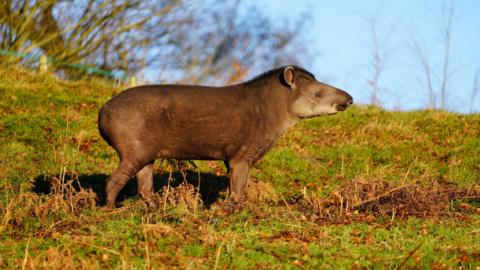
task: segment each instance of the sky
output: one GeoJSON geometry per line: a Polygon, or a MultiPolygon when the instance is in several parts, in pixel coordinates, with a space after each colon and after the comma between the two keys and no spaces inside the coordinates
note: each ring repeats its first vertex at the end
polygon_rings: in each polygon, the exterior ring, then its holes
{"type": "MultiPolygon", "coordinates": [[[[303,0],[287,1],[262,0],[254,2],[275,19],[294,18],[308,10],[312,16],[311,22],[305,26],[307,41],[306,46],[315,54],[301,65],[315,74],[318,79],[343,89],[350,93],[357,103],[369,103],[371,90],[366,82],[372,77],[371,67],[373,55],[372,32],[368,22],[361,14],[377,19],[376,27],[380,50],[384,56],[385,65],[379,81],[380,91],[379,95],[381,106],[387,109],[408,110],[425,108],[428,104],[428,95],[423,72],[409,42],[415,37],[426,47],[432,67],[440,72],[442,64],[444,43],[441,38],[438,22],[432,9],[441,7],[444,0],[343,0],[336,1],[322,0],[303,0]]],[[[462,113],[480,112],[480,93],[472,100],[475,71],[480,72],[480,0],[453,0],[457,8],[458,16],[453,25],[450,64],[452,74],[448,86],[446,109],[462,113]]],[[[439,80],[438,74],[434,79],[439,80]]]]}

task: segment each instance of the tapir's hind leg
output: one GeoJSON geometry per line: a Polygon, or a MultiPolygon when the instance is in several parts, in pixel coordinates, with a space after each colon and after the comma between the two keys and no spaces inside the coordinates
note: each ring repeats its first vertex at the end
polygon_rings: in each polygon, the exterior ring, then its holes
{"type": "Polygon", "coordinates": [[[136,173],[137,183],[138,192],[142,198],[142,199],[146,200],[148,205],[150,205],[148,202],[148,198],[152,196],[154,192],[153,185],[153,162],[144,167],[139,171],[136,173]]]}
{"type": "Polygon", "coordinates": [[[106,188],[106,203],[107,207],[112,208],[115,206],[116,198],[121,189],[125,186],[130,179],[134,177],[136,173],[148,163],[148,162],[141,163],[141,162],[129,160],[121,160],[119,166],[115,172],[107,179],[106,188]]]}

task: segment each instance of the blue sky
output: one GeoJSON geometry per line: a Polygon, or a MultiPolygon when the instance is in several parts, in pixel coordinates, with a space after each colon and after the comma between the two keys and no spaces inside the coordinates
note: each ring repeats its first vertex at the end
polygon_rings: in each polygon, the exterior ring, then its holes
{"type": "MultiPolygon", "coordinates": [[[[360,103],[368,103],[370,99],[370,90],[366,82],[371,76],[369,70],[372,66],[370,62],[373,56],[370,26],[360,14],[377,15],[377,31],[381,49],[386,57],[385,64],[379,83],[381,89],[380,102],[385,108],[408,110],[427,107],[428,96],[421,68],[408,42],[414,35],[423,41],[428,51],[431,64],[437,68],[441,66],[443,46],[439,32],[439,27],[430,7],[440,7],[443,1],[401,0],[344,0],[338,1],[316,0],[275,1],[271,0],[255,1],[261,7],[265,8],[270,16],[280,19],[301,14],[304,10],[310,10],[313,18],[310,24],[305,26],[308,39],[306,46],[316,54],[311,60],[301,64],[311,70],[319,79],[346,90],[360,103]]],[[[480,0],[454,0],[460,15],[454,23],[450,58],[453,74],[450,78],[447,100],[447,109],[465,113],[470,111],[470,103],[475,70],[480,70],[480,0]]],[[[474,112],[480,112],[480,92],[474,101],[474,112]]]]}

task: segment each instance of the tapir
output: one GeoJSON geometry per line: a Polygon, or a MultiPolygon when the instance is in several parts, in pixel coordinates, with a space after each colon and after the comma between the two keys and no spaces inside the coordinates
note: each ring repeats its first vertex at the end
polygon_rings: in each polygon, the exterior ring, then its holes
{"type": "Polygon", "coordinates": [[[345,109],[353,103],[353,98],[345,91],[318,81],[312,73],[303,68],[295,66],[285,66],[271,70],[245,82],[234,85],[219,87],[192,85],[146,85],[134,87],[121,92],[103,105],[98,116],[98,125],[101,136],[115,149],[119,156],[119,166],[107,180],[106,187],[106,207],[114,207],[118,193],[130,179],[136,176],[138,183],[138,192],[143,199],[149,198],[153,193],[153,164],[156,159],[201,160],[223,160],[226,166],[229,183],[229,193],[232,201],[239,202],[244,200],[247,181],[250,168],[261,158],[288,129],[302,119],[334,114],[345,109]]]}

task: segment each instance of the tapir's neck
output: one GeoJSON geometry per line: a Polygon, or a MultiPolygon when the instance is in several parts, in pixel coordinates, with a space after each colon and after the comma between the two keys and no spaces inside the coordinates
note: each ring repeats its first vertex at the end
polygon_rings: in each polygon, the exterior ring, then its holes
{"type": "Polygon", "coordinates": [[[285,87],[275,80],[273,80],[262,85],[260,90],[262,94],[263,101],[265,105],[264,116],[266,121],[271,124],[270,128],[271,128],[273,132],[275,137],[279,137],[285,133],[288,129],[296,124],[300,120],[296,116],[292,114],[290,107],[291,99],[289,89],[285,87]]]}
{"type": "Polygon", "coordinates": [[[298,122],[298,118],[294,118],[296,119],[289,119],[285,120],[282,124],[283,124],[279,130],[280,134],[279,134],[280,136],[287,132],[288,129],[292,127],[298,122]]]}

